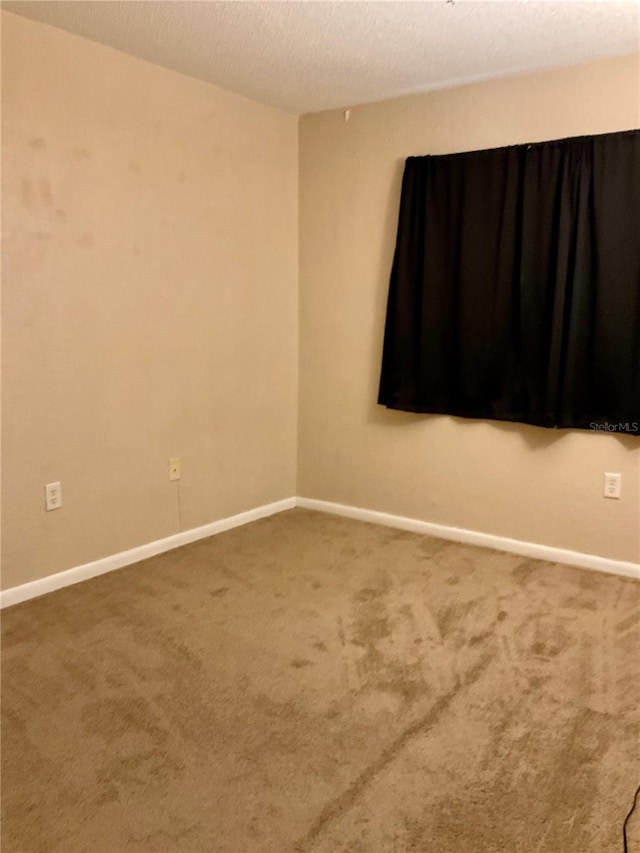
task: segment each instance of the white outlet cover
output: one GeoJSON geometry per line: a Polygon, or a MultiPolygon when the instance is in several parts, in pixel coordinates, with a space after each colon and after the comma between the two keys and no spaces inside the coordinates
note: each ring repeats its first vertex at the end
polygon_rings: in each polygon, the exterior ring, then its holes
{"type": "Polygon", "coordinates": [[[614,499],[620,499],[621,495],[621,485],[622,477],[620,473],[609,472],[605,472],[604,477],[604,489],[603,493],[605,498],[614,499]]]}
{"type": "Polygon", "coordinates": [[[62,495],[61,484],[60,481],[46,484],[45,489],[45,505],[46,511],[50,511],[58,509],[62,506],[62,495]]]}

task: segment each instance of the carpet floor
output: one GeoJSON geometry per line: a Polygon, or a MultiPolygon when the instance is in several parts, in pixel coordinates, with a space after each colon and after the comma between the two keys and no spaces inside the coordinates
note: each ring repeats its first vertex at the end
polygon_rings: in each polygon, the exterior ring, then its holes
{"type": "MultiPolygon", "coordinates": [[[[2,853],[402,853],[620,853],[623,822],[640,779],[640,583],[297,509],[208,539],[9,609],[3,613],[2,853]]],[[[629,851],[639,851],[640,828],[633,817],[629,851]]]]}

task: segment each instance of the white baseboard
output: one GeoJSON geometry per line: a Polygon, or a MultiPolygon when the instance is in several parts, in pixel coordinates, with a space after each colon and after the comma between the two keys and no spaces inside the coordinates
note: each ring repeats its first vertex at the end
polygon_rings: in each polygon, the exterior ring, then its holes
{"type": "Polygon", "coordinates": [[[190,543],[275,514],[295,507],[297,498],[291,497],[252,509],[235,515],[112,555],[18,586],[0,592],[0,608],[8,607],[62,588],[132,564],[190,543]]]}
{"type": "Polygon", "coordinates": [[[300,497],[292,497],[265,505],[195,528],[21,585],[0,592],[0,608],[5,608],[123,567],[193,542],[296,507],[328,513],[454,541],[493,549],[551,562],[640,579],[640,564],[610,559],[602,557],[489,534],[331,502],[300,497]]]}
{"type": "Polygon", "coordinates": [[[437,524],[401,516],[320,500],[298,497],[296,501],[296,506],[414,532],[463,543],[489,548],[556,563],[560,563],[587,569],[640,579],[640,564],[612,559],[590,554],[572,551],[480,532],[437,524]]]}

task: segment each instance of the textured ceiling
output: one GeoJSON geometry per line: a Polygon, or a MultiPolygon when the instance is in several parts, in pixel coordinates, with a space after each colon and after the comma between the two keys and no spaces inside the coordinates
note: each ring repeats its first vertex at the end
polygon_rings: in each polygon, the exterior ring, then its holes
{"type": "Polygon", "coordinates": [[[265,2],[210,0],[96,2],[60,0],[2,3],[4,8],[48,23],[296,114],[368,102],[455,84],[638,51],[640,38],[639,6],[637,2],[615,2],[531,0],[425,0],[418,2],[265,2]]]}

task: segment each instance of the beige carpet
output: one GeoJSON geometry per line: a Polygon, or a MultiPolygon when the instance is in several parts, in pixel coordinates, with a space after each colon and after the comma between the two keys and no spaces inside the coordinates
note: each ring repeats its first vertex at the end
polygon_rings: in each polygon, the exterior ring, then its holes
{"type": "Polygon", "coordinates": [[[116,853],[120,851],[201,853],[450,853],[617,853],[622,850],[622,824],[640,777],[640,584],[630,580],[545,563],[295,509],[5,611],[3,618],[3,853],[116,853]]]}

